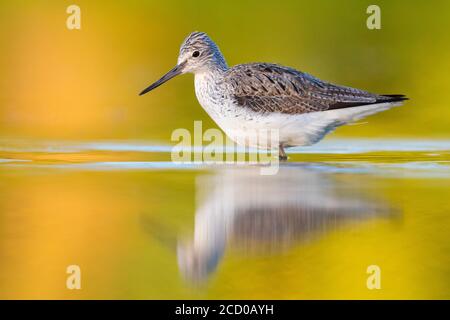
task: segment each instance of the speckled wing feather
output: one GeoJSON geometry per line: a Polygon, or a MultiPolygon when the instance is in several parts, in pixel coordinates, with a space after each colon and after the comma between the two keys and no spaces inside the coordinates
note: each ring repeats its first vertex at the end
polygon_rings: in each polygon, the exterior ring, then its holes
{"type": "Polygon", "coordinates": [[[322,81],[306,73],[301,72],[294,69],[273,64],[261,63],[237,65],[228,70],[225,76],[225,82],[232,93],[237,105],[258,112],[277,112],[291,114],[298,114],[336,109],[387,102],[393,102],[405,100],[403,95],[376,95],[362,90],[336,85],[322,81]]]}

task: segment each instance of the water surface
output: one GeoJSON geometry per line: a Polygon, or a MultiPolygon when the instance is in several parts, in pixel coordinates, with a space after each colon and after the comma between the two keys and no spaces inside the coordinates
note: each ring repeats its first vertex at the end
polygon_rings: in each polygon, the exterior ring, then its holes
{"type": "Polygon", "coordinates": [[[291,150],[289,162],[281,165],[278,175],[262,176],[256,165],[200,165],[195,163],[177,164],[170,161],[171,146],[144,141],[108,141],[88,142],[5,140],[0,144],[0,298],[157,298],[273,298],[277,299],[346,298],[450,298],[450,206],[448,202],[450,187],[450,140],[335,140],[329,139],[312,147],[291,150]],[[66,266],[78,264],[82,271],[82,291],[66,290],[66,266]],[[367,290],[368,265],[379,265],[382,275],[381,290],[367,290]]]}

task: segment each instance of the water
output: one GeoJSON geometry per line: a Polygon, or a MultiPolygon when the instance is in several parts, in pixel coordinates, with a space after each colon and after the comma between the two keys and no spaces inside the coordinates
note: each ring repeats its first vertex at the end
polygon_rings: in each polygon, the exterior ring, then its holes
{"type": "Polygon", "coordinates": [[[335,140],[329,139],[312,147],[292,150],[291,161],[282,165],[276,176],[262,176],[257,165],[202,165],[191,163],[180,165],[170,161],[171,146],[143,141],[81,142],[5,140],[0,143],[0,298],[158,298],[273,298],[277,299],[346,298],[450,298],[450,206],[448,202],[450,187],[450,140],[335,140]],[[73,264],[80,265],[82,272],[82,290],[66,290],[66,267],[73,264]],[[366,270],[372,264],[381,268],[381,290],[368,290],[366,270]]]}

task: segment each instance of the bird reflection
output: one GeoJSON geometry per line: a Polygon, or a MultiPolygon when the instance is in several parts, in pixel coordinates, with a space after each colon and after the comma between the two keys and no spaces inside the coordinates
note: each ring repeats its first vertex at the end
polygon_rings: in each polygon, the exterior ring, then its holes
{"type": "Polygon", "coordinates": [[[371,199],[360,190],[360,186],[352,184],[348,181],[342,181],[325,173],[299,167],[281,167],[277,175],[269,176],[260,175],[259,168],[246,167],[239,169],[222,169],[210,175],[199,176],[197,180],[197,202],[193,235],[178,241],[177,254],[179,269],[186,280],[196,283],[206,280],[216,269],[227,247],[239,248],[248,253],[276,254],[285,251],[295,244],[311,241],[319,236],[343,226],[381,216],[391,216],[391,211],[385,203],[371,199]]]}

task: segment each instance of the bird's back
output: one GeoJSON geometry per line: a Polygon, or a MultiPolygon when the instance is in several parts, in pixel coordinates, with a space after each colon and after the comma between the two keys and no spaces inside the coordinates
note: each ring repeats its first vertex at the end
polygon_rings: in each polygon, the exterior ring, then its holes
{"type": "Polygon", "coordinates": [[[227,70],[224,76],[225,85],[238,106],[249,109],[256,112],[267,113],[273,112],[291,114],[299,114],[367,105],[402,101],[406,99],[403,95],[379,95],[353,88],[337,85],[323,81],[309,74],[301,72],[295,69],[274,64],[263,63],[239,64],[227,70]]]}

